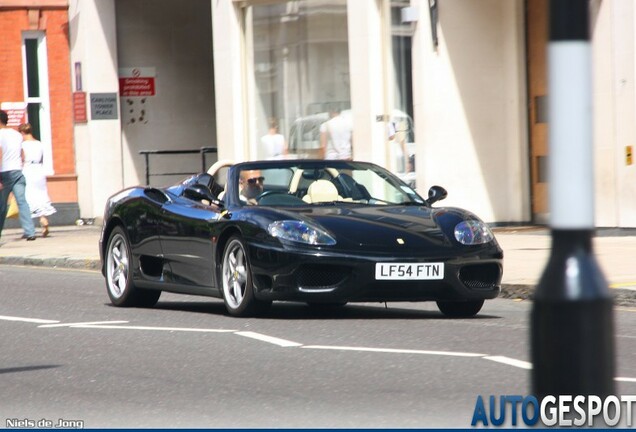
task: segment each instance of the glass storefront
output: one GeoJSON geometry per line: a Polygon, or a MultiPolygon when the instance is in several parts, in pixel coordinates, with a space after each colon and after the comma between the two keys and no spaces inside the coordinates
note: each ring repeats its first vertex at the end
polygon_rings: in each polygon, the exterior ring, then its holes
{"type": "MultiPolygon", "coordinates": [[[[256,158],[284,157],[279,150],[284,139],[289,154],[304,157],[319,157],[320,127],[334,111],[340,111],[343,117],[351,116],[349,49],[355,49],[349,45],[347,18],[347,0],[289,0],[245,7],[247,57],[250,85],[251,115],[249,134],[256,158]]],[[[409,5],[409,0],[387,0],[389,4],[390,15],[384,25],[390,26],[386,63],[390,70],[388,81],[391,108],[388,122],[386,167],[395,172],[409,183],[414,183],[415,134],[413,124],[412,71],[411,53],[413,24],[402,22],[401,10],[409,5]]],[[[378,83],[377,92],[383,91],[383,83],[378,83]]],[[[368,7],[376,7],[372,1],[368,7]]]]}
{"type": "Polygon", "coordinates": [[[389,141],[389,168],[395,172],[405,181],[415,187],[415,138],[413,116],[412,63],[412,46],[413,24],[402,20],[402,9],[409,6],[411,0],[391,0],[391,45],[393,85],[392,93],[393,97],[393,110],[391,114],[391,122],[396,134],[389,141]]]}
{"type": "Polygon", "coordinates": [[[284,136],[289,153],[307,157],[318,156],[320,125],[327,120],[331,110],[343,110],[345,114],[351,108],[347,16],[346,0],[294,0],[275,4],[255,5],[248,8],[247,13],[251,48],[255,106],[254,111],[255,120],[251,137],[257,145],[257,157],[262,158],[278,156],[267,143],[268,138],[263,139],[273,126],[277,126],[277,133],[284,136]]]}

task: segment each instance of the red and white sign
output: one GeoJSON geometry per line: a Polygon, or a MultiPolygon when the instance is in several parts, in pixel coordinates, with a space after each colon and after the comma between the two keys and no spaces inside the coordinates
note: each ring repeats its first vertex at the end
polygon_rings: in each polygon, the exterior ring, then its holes
{"type": "Polygon", "coordinates": [[[153,96],[156,94],[155,87],[155,80],[156,72],[154,67],[139,67],[137,68],[125,68],[119,69],[119,84],[120,96],[153,96]]]}
{"type": "Polygon", "coordinates": [[[8,122],[7,126],[12,127],[18,127],[19,125],[28,122],[26,108],[27,110],[27,102],[3,102],[0,105],[0,109],[6,111],[8,115],[8,122]]]}
{"type": "Polygon", "coordinates": [[[87,123],[87,113],[86,92],[77,91],[73,93],[73,115],[75,123],[87,123]]]}

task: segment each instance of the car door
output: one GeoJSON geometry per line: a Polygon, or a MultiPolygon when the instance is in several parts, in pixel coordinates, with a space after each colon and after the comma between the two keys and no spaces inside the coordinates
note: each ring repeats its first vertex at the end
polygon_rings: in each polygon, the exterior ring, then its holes
{"type": "Polygon", "coordinates": [[[164,204],[170,200],[169,196],[162,190],[148,187],[143,190],[139,196],[122,208],[120,215],[127,225],[134,257],[139,263],[133,267],[141,273],[141,279],[147,282],[161,282],[166,272],[160,238],[160,221],[162,216],[164,204]]]}
{"type": "Polygon", "coordinates": [[[216,229],[216,223],[220,217],[220,210],[214,206],[210,206],[179,196],[170,202],[166,202],[162,208],[161,229],[161,245],[165,259],[169,263],[170,281],[179,291],[205,294],[209,294],[215,283],[214,270],[214,249],[212,240],[216,229]]]}

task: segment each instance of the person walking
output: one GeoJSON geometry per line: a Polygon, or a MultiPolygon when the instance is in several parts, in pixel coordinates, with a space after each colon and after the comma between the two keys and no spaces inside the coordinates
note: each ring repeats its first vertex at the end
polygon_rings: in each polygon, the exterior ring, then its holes
{"type": "Polygon", "coordinates": [[[344,117],[338,109],[330,111],[330,119],[321,125],[320,130],[320,149],[319,154],[321,158],[328,159],[337,159],[352,160],[352,123],[350,117],[344,117]]]}
{"type": "Polygon", "coordinates": [[[285,157],[287,153],[287,148],[285,138],[279,131],[278,121],[272,117],[269,121],[269,129],[267,134],[261,137],[261,142],[266,159],[280,159],[285,157]]]}
{"type": "Polygon", "coordinates": [[[8,207],[7,205],[9,194],[13,191],[19,210],[19,220],[24,232],[23,238],[29,241],[35,240],[35,228],[31,216],[31,212],[25,197],[26,181],[22,171],[23,162],[22,141],[22,137],[20,133],[7,126],[8,122],[8,115],[6,111],[0,109],[0,236],[4,226],[8,207]]]}
{"type": "Polygon", "coordinates": [[[28,123],[19,125],[18,130],[22,135],[23,139],[22,146],[24,157],[23,173],[26,180],[26,185],[25,196],[30,209],[32,218],[38,218],[42,229],[42,237],[47,237],[49,233],[49,222],[47,217],[57,212],[52,205],[48,193],[46,176],[53,174],[52,163],[52,157],[50,148],[45,148],[44,144],[33,136],[32,131],[32,126],[28,123]]]}

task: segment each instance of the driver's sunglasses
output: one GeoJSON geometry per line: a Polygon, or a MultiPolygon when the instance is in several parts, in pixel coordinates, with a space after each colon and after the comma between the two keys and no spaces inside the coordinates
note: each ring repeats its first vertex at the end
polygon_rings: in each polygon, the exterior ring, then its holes
{"type": "Polygon", "coordinates": [[[264,177],[260,176],[262,177],[255,177],[247,179],[247,183],[251,185],[253,185],[257,183],[263,184],[264,180],[264,177]]]}

